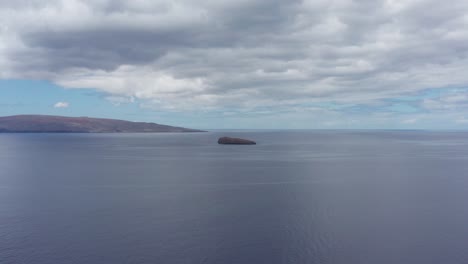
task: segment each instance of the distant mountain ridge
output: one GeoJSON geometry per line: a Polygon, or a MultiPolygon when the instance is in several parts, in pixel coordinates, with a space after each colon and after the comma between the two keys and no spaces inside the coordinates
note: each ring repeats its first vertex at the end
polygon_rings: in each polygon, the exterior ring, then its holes
{"type": "Polygon", "coordinates": [[[0,132],[7,133],[43,133],[47,132],[52,133],[145,133],[168,132],[204,132],[200,130],[164,125],[155,123],[139,122],[134,122],[121,120],[100,118],[80,117],[50,116],[51,115],[17,115],[11,116],[0,117],[0,132]]]}

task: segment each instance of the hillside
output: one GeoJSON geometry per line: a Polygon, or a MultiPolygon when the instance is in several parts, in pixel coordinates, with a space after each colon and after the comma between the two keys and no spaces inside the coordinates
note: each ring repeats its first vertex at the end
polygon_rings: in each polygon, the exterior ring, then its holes
{"type": "Polygon", "coordinates": [[[121,120],[99,118],[79,117],[47,116],[49,115],[19,115],[13,116],[0,117],[0,132],[21,133],[45,132],[62,133],[141,133],[170,132],[203,132],[200,130],[190,129],[179,127],[168,126],[155,123],[137,122],[133,122],[121,120]]]}

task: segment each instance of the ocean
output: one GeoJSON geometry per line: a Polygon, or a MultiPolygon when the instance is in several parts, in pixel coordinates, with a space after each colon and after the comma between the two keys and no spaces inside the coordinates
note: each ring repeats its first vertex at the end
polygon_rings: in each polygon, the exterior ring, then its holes
{"type": "Polygon", "coordinates": [[[66,264],[70,263],[103,264],[136,263],[273,264],[277,263],[394,264],[468,263],[468,132],[317,130],[313,131],[222,131],[202,133],[138,134],[0,134],[0,263],[66,264]],[[217,145],[217,138],[226,135],[257,140],[256,146],[217,145]]]}

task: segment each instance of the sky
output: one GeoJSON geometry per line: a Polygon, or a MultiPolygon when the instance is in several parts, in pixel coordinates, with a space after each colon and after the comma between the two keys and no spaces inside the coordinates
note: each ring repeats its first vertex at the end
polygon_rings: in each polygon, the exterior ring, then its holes
{"type": "Polygon", "coordinates": [[[412,0],[301,0],[241,0],[231,1],[209,0],[131,0],[0,0],[0,115],[42,114],[101,117],[153,122],[197,128],[260,129],[468,129],[468,1],[412,0]]]}

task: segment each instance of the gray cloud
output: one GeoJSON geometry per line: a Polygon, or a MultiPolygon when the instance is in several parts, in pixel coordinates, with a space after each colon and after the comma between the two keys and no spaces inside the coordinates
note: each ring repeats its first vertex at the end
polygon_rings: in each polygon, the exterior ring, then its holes
{"type": "Polygon", "coordinates": [[[326,1],[287,1],[247,0],[224,2],[212,1],[106,1],[51,0],[45,1],[0,1],[0,77],[46,79],[66,87],[93,88],[109,93],[114,98],[134,98],[143,100],[152,107],[176,111],[233,107],[248,109],[326,101],[360,104],[371,104],[376,101],[426,89],[468,85],[468,45],[468,1],[454,1],[449,4],[435,0],[413,1],[352,1],[348,0],[326,1]]]}

